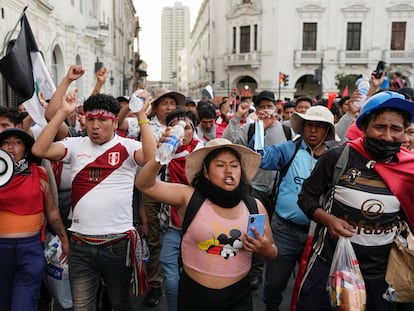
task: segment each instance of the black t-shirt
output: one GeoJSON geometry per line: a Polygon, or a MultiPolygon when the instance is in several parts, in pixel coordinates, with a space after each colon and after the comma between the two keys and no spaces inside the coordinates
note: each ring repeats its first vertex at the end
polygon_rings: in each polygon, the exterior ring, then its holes
{"type": "MultiPolygon", "coordinates": [[[[360,155],[356,150],[350,147],[348,163],[336,186],[332,208],[330,213],[347,221],[357,230],[351,240],[360,265],[361,270],[365,278],[370,279],[382,278],[385,274],[388,256],[401,209],[397,200],[380,176],[374,169],[367,167],[367,160],[360,155]]],[[[303,184],[298,203],[304,212],[311,218],[316,208],[320,207],[320,197],[329,190],[335,165],[344,147],[342,146],[327,151],[320,159],[311,175],[303,184]]],[[[326,232],[323,246],[319,253],[320,257],[329,263],[331,263],[337,240],[332,239],[326,232]]],[[[325,230],[318,230],[319,235],[325,230]]],[[[314,240],[318,240],[316,234],[314,240]]],[[[323,227],[318,225],[319,229],[323,227]]]]}

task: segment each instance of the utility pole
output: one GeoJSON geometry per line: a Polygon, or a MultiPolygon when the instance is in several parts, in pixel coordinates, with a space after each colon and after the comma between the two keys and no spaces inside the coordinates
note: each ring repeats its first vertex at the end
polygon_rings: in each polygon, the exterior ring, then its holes
{"type": "Polygon", "coordinates": [[[323,95],[323,57],[321,58],[320,69],[320,89],[319,98],[322,99],[323,95]]]}
{"type": "Polygon", "coordinates": [[[278,99],[280,99],[281,91],[281,85],[284,84],[285,79],[285,75],[284,73],[279,71],[279,78],[278,93],[278,99]]]}
{"type": "Polygon", "coordinates": [[[227,76],[227,85],[228,97],[230,97],[230,74],[228,71],[227,76]]]}

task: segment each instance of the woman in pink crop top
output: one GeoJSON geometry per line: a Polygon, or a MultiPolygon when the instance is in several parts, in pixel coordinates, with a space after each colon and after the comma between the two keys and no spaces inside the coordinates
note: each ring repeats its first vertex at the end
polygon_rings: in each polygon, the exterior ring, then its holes
{"type": "MultiPolygon", "coordinates": [[[[7,160],[9,156],[5,153],[0,154],[0,161],[14,165],[14,174],[10,174],[10,181],[2,180],[0,192],[0,310],[37,310],[37,306],[40,295],[40,289],[46,266],[43,250],[41,232],[45,225],[44,215],[46,214],[48,221],[62,242],[62,262],[66,262],[69,250],[69,244],[65,229],[58,209],[53,199],[45,169],[39,165],[41,161],[31,153],[31,148],[35,140],[23,130],[15,128],[10,128],[0,133],[0,148],[4,149],[14,161],[7,160]]],[[[6,175],[2,171],[0,175],[6,175]]]]}
{"type": "Polygon", "coordinates": [[[252,303],[250,291],[249,270],[252,252],[258,253],[262,260],[267,261],[274,259],[277,255],[277,249],[273,241],[266,211],[262,204],[256,199],[258,212],[266,215],[264,237],[255,230],[256,238],[251,238],[246,234],[249,213],[243,199],[248,193],[249,183],[256,173],[261,161],[261,156],[246,147],[234,144],[224,138],[218,138],[209,141],[204,148],[195,151],[188,156],[185,168],[185,173],[190,185],[167,183],[157,180],[156,175],[162,166],[154,159],[149,161],[137,176],[135,183],[138,189],[155,200],[175,206],[182,222],[191,198],[196,190],[206,198],[183,238],[182,247],[183,270],[181,275],[178,299],[178,310],[252,310],[252,303]]]}

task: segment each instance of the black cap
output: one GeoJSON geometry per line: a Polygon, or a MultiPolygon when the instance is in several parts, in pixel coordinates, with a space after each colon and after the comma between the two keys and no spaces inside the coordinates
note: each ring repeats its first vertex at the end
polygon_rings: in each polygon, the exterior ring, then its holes
{"type": "Polygon", "coordinates": [[[33,162],[40,166],[41,162],[41,159],[37,157],[32,153],[31,149],[35,141],[33,137],[23,130],[19,128],[9,128],[0,133],[0,144],[7,138],[11,136],[15,136],[21,139],[25,145],[26,158],[30,163],[33,162]]]}
{"type": "Polygon", "coordinates": [[[185,102],[186,107],[188,105],[192,105],[197,107],[197,103],[194,99],[190,98],[187,98],[185,102]]]}
{"type": "Polygon", "coordinates": [[[117,101],[120,102],[129,102],[129,97],[127,96],[119,96],[118,98],[117,96],[117,101]]]}
{"type": "Polygon", "coordinates": [[[276,101],[275,97],[273,92],[269,91],[262,91],[257,95],[255,103],[255,106],[259,105],[260,101],[265,100],[269,100],[275,103],[276,101]]]}

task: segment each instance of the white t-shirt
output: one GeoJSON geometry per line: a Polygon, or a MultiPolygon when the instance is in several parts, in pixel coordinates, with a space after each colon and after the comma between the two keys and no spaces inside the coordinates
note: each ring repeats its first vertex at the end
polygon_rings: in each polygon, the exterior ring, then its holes
{"type": "Polygon", "coordinates": [[[99,235],[123,233],[133,228],[132,219],[132,201],[134,180],[138,164],[134,158],[135,152],[143,147],[140,142],[115,135],[113,139],[102,145],[93,144],[88,137],[70,137],[60,142],[65,146],[67,152],[63,159],[70,161],[72,170],[71,174],[72,188],[72,207],[73,213],[72,224],[69,230],[87,235],[99,235]]]}

